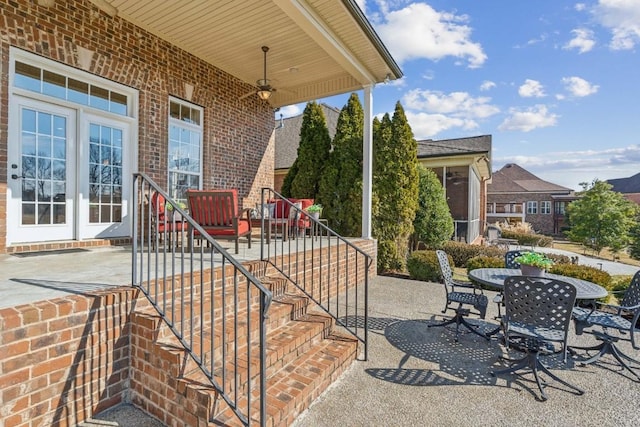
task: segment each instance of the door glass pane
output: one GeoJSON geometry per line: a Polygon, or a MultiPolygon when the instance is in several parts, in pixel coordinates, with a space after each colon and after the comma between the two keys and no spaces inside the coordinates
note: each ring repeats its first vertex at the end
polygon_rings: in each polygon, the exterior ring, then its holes
{"type": "MultiPolygon", "coordinates": [[[[22,193],[21,197],[22,209],[21,224],[37,225],[66,224],[66,147],[67,121],[66,117],[28,109],[23,109],[21,116],[21,143],[22,193]]],[[[49,77],[52,82],[57,81],[54,75],[49,77]]]]}
{"type": "Polygon", "coordinates": [[[122,147],[123,141],[122,130],[97,124],[90,124],[89,167],[89,199],[90,209],[89,219],[91,223],[109,223],[121,221],[121,208],[122,202],[121,197],[113,197],[113,194],[122,194],[122,147]]]}

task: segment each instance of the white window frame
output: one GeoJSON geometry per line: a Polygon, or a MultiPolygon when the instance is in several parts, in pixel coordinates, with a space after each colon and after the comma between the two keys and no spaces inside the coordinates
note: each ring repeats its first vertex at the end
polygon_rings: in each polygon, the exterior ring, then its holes
{"type": "Polygon", "coordinates": [[[540,213],[543,214],[551,214],[551,201],[541,201],[540,208],[540,213]]]}
{"type": "MultiPolygon", "coordinates": [[[[197,187],[188,184],[187,188],[202,188],[203,174],[203,138],[204,134],[203,130],[204,110],[202,107],[178,98],[170,97],[169,100],[168,123],[168,144],[167,151],[168,155],[167,164],[167,189],[170,196],[176,200],[186,202],[185,198],[181,196],[176,186],[171,184],[171,174],[178,173],[193,177],[197,177],[197,187]],[[172,141],[172,130],[174,127],[181,131],[188,131],[192,137],[196,136],[199,142],[198,153],[198,171],[186,170],[176,167],[176,159],[171,151],[172,141]],[[182,107],[198,112],[198,122],[183,120],[171,116],[171,109],[172,104],[177,104],[182,107]]],[[[191,160],[189,153],[187,159],[191,160]]]]}
{"type": "Polygon", "coordinates": [[[537,214],[538,212],[538,202],[536,201],[527,201],[527,214],[537,214]]]}

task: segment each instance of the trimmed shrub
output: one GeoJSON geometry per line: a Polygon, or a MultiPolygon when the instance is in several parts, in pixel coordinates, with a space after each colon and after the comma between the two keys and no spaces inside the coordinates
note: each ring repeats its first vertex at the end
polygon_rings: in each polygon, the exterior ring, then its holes
{"type": "MultiPolygon", "coordinates": [[[[431,250],[421,250],[412,252],[408,258],[407,263],[407,269],[411,279],[432,282],[440,282],[442,279],[438,259],[435,251],[431,250]]],[[[452,265],[453,259],[448,255],[450,265],[452,265]]]]}
{"type": "Polygon", "coordinates": [[[479,256],[483,256],[503,258],[506,251],[493,246],[489,246],[471,245],[466,243],[451,241],[444,243],[443,250],[454,259],[454,265],[458,267],[464,267],[470,259],[479,256]]]}
{"type": "Polygon", "coordinates": [[[571,260],[569,256],[564,255],[560,254],[546,253],[545,254],[549,259],[553,260],[554,264],[571,264],[571,260]]]}
{"type": "Polygon", "coordinates": [[[527,233],[517,232],[510,230],[504,229],[501,233],[501,237],[510,239],[514,239],[518,241],[519,245],[527,246],[531,246],[550,247],[554,240],[550,237],[538,234],[527,233]]]}
{"type": "Polygon", "coordinates": [[[467,261],[466,266],[468,272],[474,269],[483,268],[505,268],[504,257],[486,256],[477,256],[472,258],[467,261]]]}
{"type": "Polygon", "coordinates": [[[555,274],[586,280],[597,284],[609,289],[611,285],[611,276],[606,272],[596,268],[588,266],[571,264],[554,264],[548,272],[555,274]]]}

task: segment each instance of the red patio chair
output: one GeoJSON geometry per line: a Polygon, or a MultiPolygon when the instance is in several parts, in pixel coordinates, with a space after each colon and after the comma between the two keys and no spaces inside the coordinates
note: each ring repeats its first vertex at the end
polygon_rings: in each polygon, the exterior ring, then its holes
{"type": "MultiPolygon", "coordinates": [[[[212,238],[231,240],[235,240],[235,253],[239,254],[239,237],[246,237],[248,241],[248,247],[251,248],[251,229],[250,209],[246,208],[239,213],[237,189],[227,190],[188,190],[187,194],[190,210],[190,215],[212,238]]],[[[200,233],[194,229],[194,238],[201,238],[200,233]]]]}
{"type": "Polygon", "coordinates": [[[151,196],[150,200],[151,208],[152,240],[153,247],[155,247],[156,235],[159,241],[163,241],[165,235],[168,234],[170,243],[173,239],[172,238],[174,234],[176,235],[184,230],[186,224],[181,220],[175,220],[167,215],[166,206],[166,200],[164,196],[158,192],[154,191],[151,196]]]}

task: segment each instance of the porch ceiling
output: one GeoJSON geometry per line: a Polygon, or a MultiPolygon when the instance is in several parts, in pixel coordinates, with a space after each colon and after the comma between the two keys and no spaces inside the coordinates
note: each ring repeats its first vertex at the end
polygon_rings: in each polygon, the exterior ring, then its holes
{"type": "Polygon", "coordinates": [[[267,65],[267,78],[276,90],[269,101],[275,107],[288,105],[361,89],[367,85],[401,77],[402,73],[353,0],[193,0],[189,1],[143,0],[89,0],[103,10],[119,16],[181,48],[253,86],[263,77],[263,53],[260,46],[268,46],[267,65]]]}

